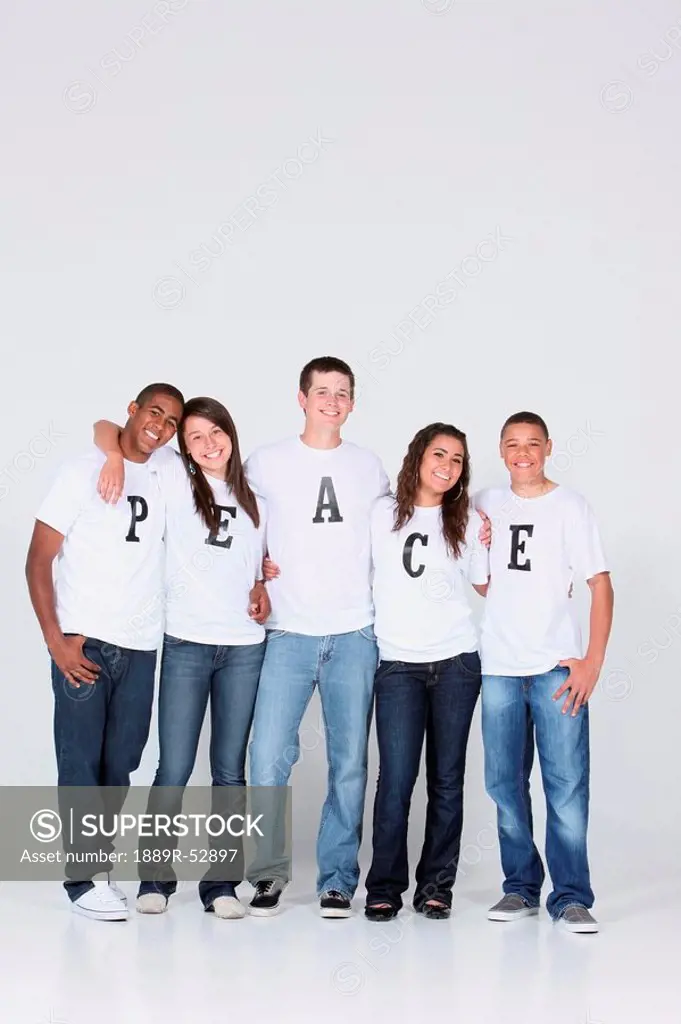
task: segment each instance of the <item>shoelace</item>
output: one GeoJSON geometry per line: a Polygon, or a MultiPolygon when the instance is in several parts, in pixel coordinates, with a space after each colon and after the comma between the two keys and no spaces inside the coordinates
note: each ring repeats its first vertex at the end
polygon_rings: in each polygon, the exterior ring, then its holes
{"type": "Polygon", "coordinates": [[[344,898],[340,892],[336,890],[331,890],[326,893],[326,896],[335,899],[343,900],[344,898]]]}
{"type": "Polygon", "coordinates": [[[276,884],[274,881],[268,881],[266,882],[258,882],[257,887],[258,895],[263,896],[269,895],[274,891],[276,884]]]}

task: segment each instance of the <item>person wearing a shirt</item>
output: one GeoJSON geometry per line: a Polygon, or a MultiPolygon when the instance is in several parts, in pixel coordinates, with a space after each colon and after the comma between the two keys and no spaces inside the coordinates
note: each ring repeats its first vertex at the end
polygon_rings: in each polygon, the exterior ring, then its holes
{"type": "MultiPolygon", "coordinates": [[[[158,610],[162,592],[164,507],[154,463],[159,450],[175,433],[183,408],[183,396],[171,384],[149,384],[128,407],[128,418],[119,438],[127,477],[119,505],[111,507],[98,495],[97,482],[104,457],[97,449],[64,465],[38,511],[25,567],[30,597],[50,654],[54,705],[54,732],[61,799],[70,787],[121,787],[115,792],[123,794],[129,785],[131,773],[138,768],[148,736],[152,710],[155,667],[162,626],[158,610]]],[[[99,920],[120,920],[128,917],[123,891],[106,880],[92,881],[98,869],[76,862],[68,865],[65,885],[73,910],[99,920]]]]}
{"type": "MultiPolygon", "coordinates": [[[[174,815],[181,811],[181,793],[193,772],[204,717],[209,703],[211,720],[210,763],[215,798],[224,798],[223,812],[242,813],[245,782],[245,760],[265,642],[264,620],[269,612],[269,598],[261,581],[266,517],[263,502],[257,500],[244,475],[236,426],[226,407],[214,399],[201,396],[187,401],[178,430],[179,453],[169,448],[157,456],[159,481],[166,516],[165,623],[159,689],[159,762],[150,799],[149,813],[174,815]],[[236,787],[229,791],[216,787],[236,787]]],[[[229,881],[220,875],[220,865],[210,869],[199,885],[199,895],[206,910],[228,920],[243,917],[246,911],[235,894],[243,867],[243,851],[237,839],[230,840],[239,853],[229,861],[229,881]]],[[[109,456],[100,478],[100,492],[109,502],[117,503],[123,483],[123,463],[119,443],[119,427],[102,420],[95,427],[95,440],[109,456]]],[[[171,863],[158,879],[147,878],[142,870],[136,909],[143,913],[163,913],[177,885],[171,863]]]]}
{"type": "MultiPolygon", "coordinates": [[[[317,686],[324,716],[329,773],[328,792],[322,812],[317,845],[317,892],[323,917],[348,917],[359,877],[358,852],[361,840],[367,772],[367,751],[377,657],[371,588],[370,513],[375,500],[389,491],[389,482],[378,456],[341,438],[341,429],[353,408],[354,376],[348,364],[333,357],[321,357],[307,364],[300,375],[298,400],[306,416],[302,435],[257,449],[246,462],[246,472],[253,489],[266,500],[268,509],[267,548],[276,576],[268,585],[272,609],[255,712],[250,753],[250,783],[257,787],[286,787],[300,750],[299,728],[307,706],[317,686]]],[[[290,860],[284,847],[284,820],[268,841],[261,841],[248,875],[256,889],[250,912],[266,917],[279,911],[281,893],[290,878],[290,860]]]]}
{"type": "Polygon", "coordinates": [[[497,805],[504,897],[487,912],[490,920],[507,921],[538,913],[545,867],[533,840],[529,777],[536,742],[547,805],[546,859],[553,887],[546,908],[552,920],[573,932],[595,932],[598,926],[590,911],[594,901],[587,852],[587,830],[589,791],[589,748],[588,703],[603,664],[612,621],[613,589],[594,514],[581,494],[548,480],[543,469],[552,447],[545,421],[536,413],[520,412],[508,418],[501,432],[500,451],[510,476],[510,486],[481,491],[474,501],[491,519],[490,580],[481,630],[482,712],[486,789],[497,805]],[[587,582],[591,598],[589,643],[582,642],[571,587],[587,582]]]}
{"type": "Polygon", "coordinates": [[[424,842],[415,875],[414,909],[428,918],[449,918],[463,823],[463,789],[468,736],[482,681],[478,642],[468,597],[469,583],[483,594],[488,581],[488,553],[478,536],[480,517],[469,505],[470,461],[466,435],[454,426],[437,422],[420,430],[411,442],[398,477],[396,495],[382,498],[375,504],[371,519],[375,627],[380,659],[375,679],[377,735],[380,763],[373,817],[373,859],[367,879],[366,917],[372,920],[390,920],[402,908],[402,895],[409,886],[407,839],[409,811],[425,738],[428,799],[424,842]]]}

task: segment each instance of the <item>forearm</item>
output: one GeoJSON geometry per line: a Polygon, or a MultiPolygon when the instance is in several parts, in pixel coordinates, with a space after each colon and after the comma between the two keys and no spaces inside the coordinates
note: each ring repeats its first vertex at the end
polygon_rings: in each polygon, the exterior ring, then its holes
{"type": "Polygon", "coordinates": [[[26,567],[26,575],[31,602],[48,649],[63,638],[63,634],[57,618],[51,561],[36,558],[29,555],[26,567]]]}
{"type": "Polygon", "coordinates": [[[94,443],[104,454],[108,456],[112,454],[123,455],[120,445],[120,440],[121,428],[110,421],[104,420],[99,420],[94,425],[94,443]]]}
{"type": "Polygon", "coordinates": [[[596,665],[599,671],[605,659],[606,649],[610,634],[613,616],[614,596],[612,585],[609,574],[603,574],[588,583],[591,590],[591,600],[589,641],[585,659],[596,665]]]}

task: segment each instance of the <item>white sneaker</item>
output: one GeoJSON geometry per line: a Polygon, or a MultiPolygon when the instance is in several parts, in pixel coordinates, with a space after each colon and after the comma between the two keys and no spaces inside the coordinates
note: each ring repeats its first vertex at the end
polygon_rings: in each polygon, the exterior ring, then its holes
{"type": "Polygon", "coordinates": [[[72,911],[93,919],[117,921],[128,919],[128,912],[126,903],[117,896],[106,881],[98,881],[93,883],[93,887],[72,903],[72,911]]]}
{"type": "Polygon", "coordinates": [[[115,881],[109,880],[109,886],[113,893],[127,906],[127,897],[123,890],[119,886],[115,881]]]}
{"type": "Polygon", "coordinates": [[[162,914],[167,910],[168,904],[168,900],[162,893],[156,892],[149,892],[138,896],[136,900],[136,908],[139,913],[148,914],[162,914]]]}
{"type": "Polygon", "coordinates": [[[238,898],[229,896],[219,896],[213,902],[212,907],[216,917],[223,919],[239,919],[245,917],[246,913],[246,909],[241,903],[238,898]]]}

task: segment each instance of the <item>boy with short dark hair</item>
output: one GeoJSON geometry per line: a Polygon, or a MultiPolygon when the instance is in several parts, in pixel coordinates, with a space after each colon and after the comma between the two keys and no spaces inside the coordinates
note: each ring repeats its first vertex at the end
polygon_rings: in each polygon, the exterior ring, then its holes
{"type": "Polygon", "coordinates": [[[505,895],[488,913],[489,920],[508,921],[537,913],[545,870],[533,840],[529,780],[535,737],[547,803],[546,855],[553,886],[546,905],[551,918],[573,932],[595,932],[599,927],[590,912],[593,902],[586,843],[589,790],[588,702],[603,664],[612,621],[613,589],[594,514],[582,495],[548,480],[543,469],[553,447],[543,418],[526,410],[509,417],[501,431],[500,453],[510,474],[510,487],[483,490],[476,497],[476,504],[491,518],[490,579],[481,631],[482,684],[482,721],[487,791],[496,804],[505,895]],[[591,592],[590,631],[585,654],[570,597],[572,583],[586,580],[591,592]]]}
{"type": "MultiPolygon", "coordinates": [[[[38,511],[25,567],[31,600],[52,660],[52,680],[55,702],[54,725],[59,787],[128,787],[131,773],[137,769],[149,734],[157,648],[162,635],[163,543],[165,512],[151,456],[174,436],[183,410],[183,397],[177,389],[168,384],[154,384],[145,388],[131,404],[119,441],[126,462],[124,494],[114,508],[98,495],[97,482],[105,456],[96,449],[64,466],[38,511]],[[53,583],[53,563],[57,559],[57,576],[53,583]]],[[[93,882],[86,869],[75,866],[65,884],[74,911],[101,920],[125,920],[127,912],[123,891],[105,881],[93,882]]]]}

